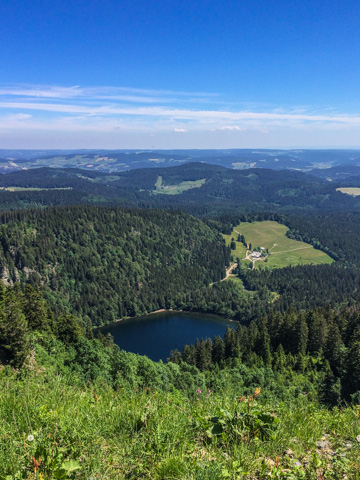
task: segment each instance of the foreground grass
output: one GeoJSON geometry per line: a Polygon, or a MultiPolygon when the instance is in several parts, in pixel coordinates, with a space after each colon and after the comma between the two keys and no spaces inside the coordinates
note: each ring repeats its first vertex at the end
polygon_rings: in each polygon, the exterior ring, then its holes
{"type": "Polygon", "coordinates": [[[62,478],[105,479],[251,479],[286,478],[329,479],[360,479],[360,432],[359,411],[355,408],[327,410],[311,402],[304,396],[287,403],[267,403],[262,401],[258,389],[252,397],[232,397],[223,392],[193,392],[190,397],[176,390],[165,393],[148,388],[136,389],[121,386],[115,391],[106,384],[71,386],[73,379],[49,375],[45,372],[29,375],[23,378],[11,372],[2,371],[0,375],[1,398],[0,403],[0,479],[41,479],[62,478]]]}

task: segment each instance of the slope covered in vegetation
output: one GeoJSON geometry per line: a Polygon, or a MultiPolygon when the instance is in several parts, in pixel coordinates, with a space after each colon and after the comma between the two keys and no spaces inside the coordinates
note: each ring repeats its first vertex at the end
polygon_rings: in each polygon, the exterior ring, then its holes
{"type": "Polygon", "coordinates": [[[10,192],[0,189],[0,207],[4,209],[27,208],[36,205],[41,206],[83,203],[115,205],[130,207],[180,209],[199,216],[214,216],[232,212],[243,213],[250,212],[273,211],[285,213],[354,210],[360,210],[360,199],[340,193],[336,188],[345,186],[342,180],[329,182],[324,179],[297,171],[256,168],[245,170],[235,170],[213,165],[195,162],[173,167],[161,168],[146,168],[109,174],[96,171],[67,168],[44,168],[14,172],[0,176],[0,187],[21,187],[26,190],[10,192]],[[54,188],[70,188],[67,193],[54,188]],[[33,188],[51,190],[32,191],[33,188]],[[172,193],[167,195],[158,193],[172,193]]]}
{"type": "Polygon", "coordinates": [[[229,251],[219,233],[200,220],[185,214],[160,211],[130,211],[119,208],[81,207],[51,209],[2,214],[0,222],[0,259],[2,267],[2,278],[10,283],[17,281],[41,284],[53,304],[90,318],[93,324],[104,324],[126,316],[132,316],[163,308],[171,308],[175,299],[179,302],[190,292],[222,278],[229,260],[229,251]]]}
{"type": "Polygon", "coordinates": [[[123,317],[143,314],[162,308],[171,308],[217,314],[245,322],[258,318],[270,310],[305,309],[360,300],[358,259],[354,254],[354,244],[359,233],[358,214],[350,214],[343,220],[339,215],[339,221],[348,223],[339,225],[345,232],[340,243],[339,233],[331,234],[332,217],[319,217],[313,222],[305,217],[297,221],[276,215],[262,214],[243,217],[245,221],[270,219],[288,223],[291,228],[288,235],[320,248],[337,260],[333,265],[308,265],[275,269],[268,271],[251,270],[245,265],[237,271],[242,282],[217,282],[224,277],[225,267],[230,261],[230,252],[219,232],[238,224],[238,218],[227,226],[227,222],[204,222],[183,213],[148,210],[126,210],[114,207],[74,206],[31,211],[3,212],[0,216],[0,252],[1,276],[6,285],[16,282],[39,285],[53,308],[80,314],[88,324],[102,325],[123,317]]]}
{"type": "MultiPolygon", "coordinates": [[[[309,356],[278,351],[272,359],[247,343],[250,355],[228,357],[204,369],[185,363],[155,363],[146,358],[120,351],[109,338],[94,339],[72,315],[53,315],[38,290],[28,286],[23,293],[18,287],[0,288],[0,386],[2,394],[0,398],[0,476],[1,480],[80,478],[124,479],[223,479],[264,480],[270,478],[299,479],[359,479],[360,420],[358,406],[326,408],[319,403],[334,392],[333,383],[329,381],[329,366],[319,350],[309,356]]],[[[341,315],[356,332],[359,328],[358,313],[344,311],[341,315]]],[[[345,358],[351,358],[359,343],[353,335],[350,347],[343,346],[345,358]]],[[[323,313],[322,324],[327,324],[336,312],[323,313]]]]}

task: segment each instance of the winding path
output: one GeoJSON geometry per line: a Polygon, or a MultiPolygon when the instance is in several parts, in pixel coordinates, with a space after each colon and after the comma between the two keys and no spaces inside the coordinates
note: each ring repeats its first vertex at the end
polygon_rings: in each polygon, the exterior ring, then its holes
{"type": "Polygon", "coordinates": [[[224,281],[228,279],[232,272],[238,265],[239,264],[235,263],[231,265],[227,268],[226,272],[226,276],[222,279],[220,280],[223,281],[224,281]]]}
{"type": "MultiPolygon", "coordinates": [[[[231,265],[226,269],[226,273],[225,277],[220,280],[220,282],[224,281],[228,279],[232,273],[232,271],[236,268],[238,264],[236,263],[235,263],[231,265]]],[[[212,283],[208,285],[211,286],[219,282],[212,282],[212,283]]]]}

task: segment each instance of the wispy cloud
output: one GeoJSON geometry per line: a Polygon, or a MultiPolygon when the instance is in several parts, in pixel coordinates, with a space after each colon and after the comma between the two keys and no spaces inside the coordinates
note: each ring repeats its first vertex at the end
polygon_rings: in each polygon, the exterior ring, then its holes
{"type": "MultiPolygon", "coordinates": [[[[12,109],[16,109],[57,113],[77,114],[85,114],[89,116],[122,116],[155,117],[170,118],[174,120],[193,120],[197,121],[216,120],[248,121],[275,122],[292,122],[331,123],[346,124],[360,126],[360,116],[350,115],[318,115],[312,114],[257,112],[241,111],[236,112],[220,110],[191,110],[187,108],[182,109],[174,108],[168,108],[160,106],[146,107],[134,107],[118,106],[111,104],[98,106],[94,106],[79,104],[70,104],[27,102],[22,101],[6,102],[0,102],[0,108],[5,110],[12,109]]],[[[244,127],[236,125],[219,126],[219,129],[226,130],[243,130],[244,127]]]]}
{"type": "Polygon", "coordinates": [[[18,113],[16,114],[8,115],[7,117],[8,121],[14,121],[12,120],[18,121],[27,120],[33,117],[31,116],[33,115],[22,113],[18,113]]]}
{"type": "Polygon", "coordinates": [[[228,131],[241,131],[245,129],[236,125],[233,126],[223,126],[219,128],[219,130],[228,131]]]}
{"type": "Polygon", "coordinates": [[[18,135],[26,131],[28,136],[32,131],[39,135],[43,132],[56,132],[64,136],[70,133],[84,132],[114,135],[114,132],[137,135],[143,132],[153,136],[162,135],[182,137],[178,133],[187,133],[186,139],[192,135],[203,136],[203,142],[208,141],[208,134],[214,138],[243,139],[249,132],[276,136],[286,132],[289,136],[304,135],[314,135],[318,132],[330,132],[339,131],[358,132],[360,128],[360,115],[339,114],[327,107],[320,111],[311,106],[303,106],[287,108],[281,105],[271,106],[263,104],[255,105],[244,104],[242,109],[239,98],[232,105],[229,99],[215,93],[138,89],[126,87],[37,86],[27,85],[0,86],[0,133],[6,136],[6,132],[18,135]]]}
{"type": "Polygon", "coordinates": [[[173,91],[165,90],[154,90],[138,89],[126,87],[113,87],[109,86],[89,87],[71,86],[71,87],[32,85],[0,86],[0,96],[15,97],[27,99],[47,99],[76,100],[79,102],[86,100],[90,100],[94,102],[105,100],[107,101],[112,100],[123,102],[136,103],[159,103],[170,102],[175,103],[186,100],[191,103],[194,102],[205,102],[210,99],[214,100],[218,95],[214,93],[173,91]]]}

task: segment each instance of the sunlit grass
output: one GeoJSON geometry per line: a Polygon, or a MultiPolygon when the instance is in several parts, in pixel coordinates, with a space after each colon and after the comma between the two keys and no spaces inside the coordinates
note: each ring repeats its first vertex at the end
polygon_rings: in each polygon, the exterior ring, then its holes
{"type": "Polygon", "coordinates": [[[360,194],[360,188],[358,187],[340,187],[342,188],[337,188],[336,190],[341,192],[345,194],[347,194],[353,196],[359,196],[360,194]]]}
{"type": "Polygon", "coordinates": [[[174,185],[164,185],[162,176],[158,176],[153,193],[157,194],[161,194],[174,195],[183,193],[183,192],[194,188],[198,188],[202,186],[206,182],[206,178],[192,181],[183,181],[178,184],[174,185]]]}
{"type": "Polygon", "coordinates": [[[285,473],[297,470],[293,460],[300,462],[308,478],[315,478],[320,468],[329,473],[323,478],[358,478],[360,442],[355,438],[360,434],[359,416],[355,408],[335,409],[331,411],[319,407],[304,396],[285,404],[261,401],[261,392],[259,398],[234,396],[222,391],[196,393],[192,398],[178,391],[163,392],[144,387],[138,390],[124,387],[114,391],[104,383],[75,387],[59,376],[49,376],[46,372],[22,379],[15,379],[13,374],[1,375],[0,424],[0,479],[100,478],[105,479],[153,479],[244,478],[304,478],[298,477],[275,476],[276,471],[285,473]],[[316,446],[319,441],[325,441],[326,449],[316,446]],[[67,474],[63,477],[59,476],[62,470],[67,474]],[[338,466],[335,459],[342,460],[338,466]],[[314,466],[314,457],[318,466],[314,466]]]}
{"type": "MultiPolygon", "coordinates": [[[[253,250],[256,247],[262,247],[269,250],[269,254],[266,260],[259,260],[255,262],[255,268],[282,268],[288,266],[292,266],[310,264],[329,264],[334,261],[325,253],[316,249],[308,244],[288,238],[286,234],[288,227],[273,221],[263,221],[250,223],[244,222],[234,228],[233,232],[229,235],[223,235],[227,244],[230,245],[232,237],[237,240],[239,233],[244,236],[247,243],[251,245],[253,250]]],[[[231,254],[242,259],[246,256],[246,249],[242,243],[236,241],[236,248],[231,254]]]]}

